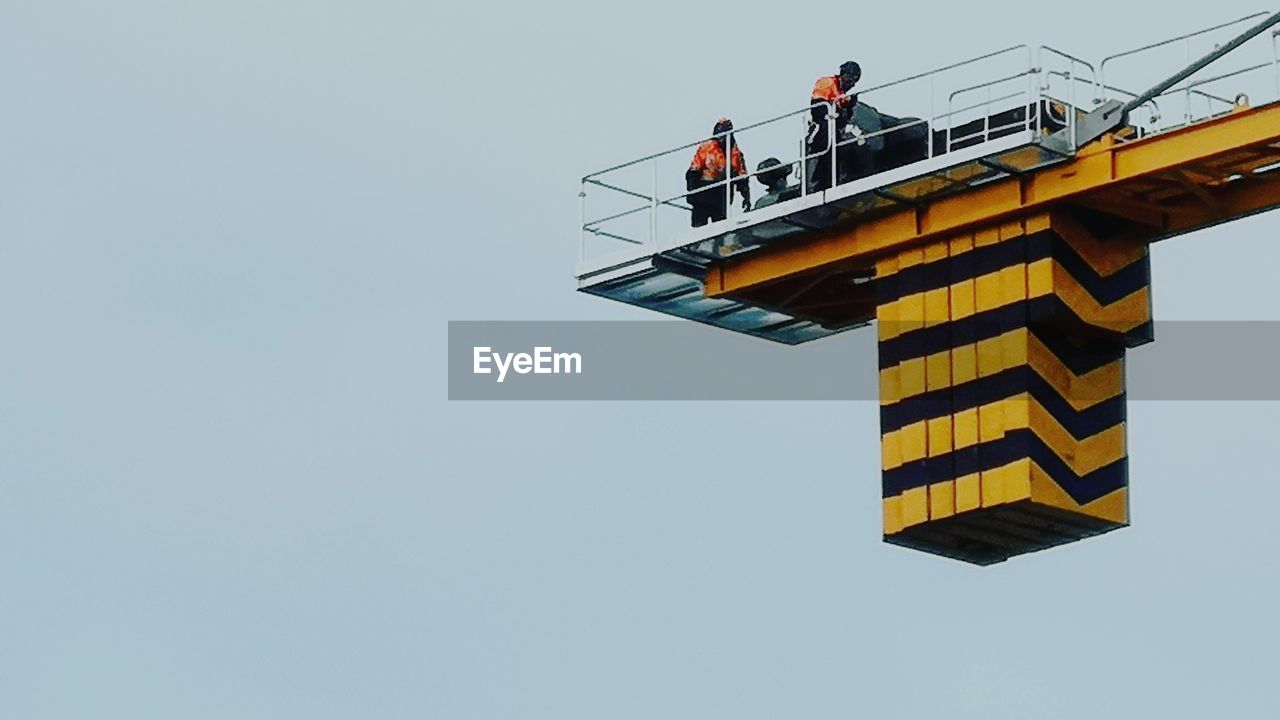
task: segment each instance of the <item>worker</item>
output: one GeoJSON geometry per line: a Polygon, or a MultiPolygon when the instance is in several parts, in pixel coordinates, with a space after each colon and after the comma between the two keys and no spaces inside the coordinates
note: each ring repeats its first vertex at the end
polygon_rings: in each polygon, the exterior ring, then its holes
{"type": "Polygon", "coordinates": [[[792,185],[788,183],[792,168],[792,164],[784,165],[776,158],[769,157],[759,163],[757,167],[756,176],[759,182],[766,186],[768,192],[756,202],[754,209],[760,209],[781,202],[800,197],[800,185],[792,185]]]}
{"type": "Polygon", "coordinates": [[[744,157],[734,139],[732,121],[722,118],[714,125],[712,138],[700,144],[686,173],[687,198],[692,208],[691,224],[695,227],[726,219],[728,212],[728,203],[735,188],[741,196],[743,211],[750,210],[750,191],[744,157]],[[724,185],[727,165],[732,177],[742,178],[731,182],[729,188],[724,185]]]}
{"type": "Polygon", "coordinates": [[[857,98],[851,92],[861,77],[861,68],[857,62],[848,61],[840,65],[838,75],[821,77],[816,81],[811,94],[811,122],[806,145],[808,158],[806,172],[811,191],[823,190],[831,186],[832,174],[833,140],[830,136],[828,125],[828,109],[835,110],[836,128],[842,128],[850,123],[857,98]]]}

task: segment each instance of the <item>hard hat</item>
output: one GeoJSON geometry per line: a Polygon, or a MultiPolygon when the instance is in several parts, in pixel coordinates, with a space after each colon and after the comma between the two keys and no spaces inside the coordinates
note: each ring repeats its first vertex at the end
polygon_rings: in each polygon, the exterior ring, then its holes
{"type": "Polygon", "coordinates": [[[761,161],[757,166],[757,179],[766,186],[770,186],[787,177],[791,171],[793,165],[789,164],[784,166],[777,158],[770,157],[761,161]]]}
{"type": "Polygon", "coordinates": [[[859,63],[852,61],[848,61],[841,64],[839,70],[839,75],[851,77],[855,83],[861,78],[862,73],[859,63]]]}

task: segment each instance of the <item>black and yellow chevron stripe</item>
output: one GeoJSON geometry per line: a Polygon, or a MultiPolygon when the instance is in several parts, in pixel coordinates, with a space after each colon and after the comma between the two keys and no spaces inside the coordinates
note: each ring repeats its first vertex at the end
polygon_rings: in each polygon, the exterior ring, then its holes
{"type": "Polygon", "coordinates": [[[1151,340],[1150,269],[1145,243],[1121,239],[1101,242],[1071,215],[1055,212],[952,238],[885,258],[877,266],[884,514],[886,540],[977,562],[988,562],[1119,527],[1127,522],[1124,361],[1125,349],[1151,340]]]}

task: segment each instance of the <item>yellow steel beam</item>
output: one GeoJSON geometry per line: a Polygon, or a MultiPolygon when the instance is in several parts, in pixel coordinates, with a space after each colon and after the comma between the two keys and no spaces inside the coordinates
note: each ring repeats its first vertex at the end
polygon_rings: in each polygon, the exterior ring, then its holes
{"type": "Polygon", "coordinates": [[[1227,184],[1212,190],[1205,190],[1212,196],[1214,207],[1204,206],[1194,206],[1186,212],[1172,215],[1164,231],[1160,234],[1164,236],[1181,233],[1229,220],[1243,217],[1280,206],[1280,171],[1261,177],[1249,178],[1227,184]]]}
{"type": "Polygon", "coordinates": [[[879,257],[937,237],[980,225],[988,225],[1033,211],[1040,211],[1065,200],[1127,206],[1132,217],[1152,226],[1153,235],[1167,235],[1223,220],[1216,211],[1224,209],[1234,217],[1280,204],[1275,182],[1246,180],[1221,186],[1226,197],[1213,196],[1222,207],[1211,211],[1200,196],[1192,206],[1168,207],[1130,203],[1114,192],[1128,182],[1171,174],[1251,149],[1261,149],[1280,141],[1280,103],[1237,111],[1206,122],[1132,142],[1116,143],[1110,135],[1084,148],[1072,160],[1025,176],[991,183],[843,229],[820,232],[715,265],[708,272],[706,290],[708,296],[728,295],[837,263],[870,265],[879,257]]]}

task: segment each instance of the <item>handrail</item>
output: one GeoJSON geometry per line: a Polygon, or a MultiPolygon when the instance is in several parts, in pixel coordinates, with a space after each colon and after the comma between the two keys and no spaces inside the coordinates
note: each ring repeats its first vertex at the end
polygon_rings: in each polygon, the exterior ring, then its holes
{"type": "MultiPolygon", "coordinates": [[[[987,101],[979,102],[959,108],[952,109],[945,113],[935,116],[934,121],[939,120],[976,109],[992,103],[1019,97],[1026,93],[1016,92],[997,97],[987,101]]],[[[700,192],[722,187],[728,183],[735,183],[774,170],[769,168],[763,171],[751,170],[744,174],[733,175],[701,187],[700,192]]],[[[649,203],[611,215],[584,222],[583,227],[589,230],[595,226],[649,209],[649,203]]],[[[862,135],[863,139],[882,136],[922,124],[926,126],[930,123],[922,118],[916,121],[862,135]]],[[[683,192],[664,199],[659,197],[656,204],[682,207],[673,202],[686,196],[689,192],[683,192]]],[[[790,163],[783,163],[793,165],[825,154],[828,148],[818,152],[805,155],[790,163]]],[[[623,190],[626,194],[650,201],[651,196],[623,190]]],[[[835,147],[841,147],[858,141],[856,138],[836,142],[835,147]]],[[[585,182],[621,190],[589,177],[585,182]]],[[[1006,81],[1022,77],[1029,73],[1024,72],[1002,79],[1006,81]]],[[[1016,123],[1007,127],[1012,127],[1022,123],[1016,123]]],[[[1000,129],[1007,126],[1001,126],[994,129],[1000,129]]]]}
{"type": "MultiPolygon", "coordinates": [[[[599,176],[681,151],[697,147],[710,140],[737,133],[743,132],[793,116],[806,114],[811,112],[811,108],[820,103],[811,103],[800,109],[791,111],[723,133],[711,135],[692,142],[646,156],[588,174],[582,178],[583,182],[599,176]]],[[[825,101],[820,102],[831,108],[833,103],[825,101]]]]}
{"type": "MultiPolygon", "coordinates": [[[[583,181],[610,190],[645,200],[651,200],[651,196],[607,183],[592,178],[583,181]]],[[[658,204],[666,204],[684,210],[689,210],[691,206],[682,205],[669,201],[662,201],[658,204]]]]}
{"type": "Polygon", "coordinates": [[[1275,78],[1275,88],[1277,97],[1280,97],[1280,29],[1272,31],[1272,54],[1275,78]]]}
{"type": "Polygon", "coordinates": [[[1117,59],[1184,41],[1233,26],[1268,15],[1264,10],[1234,20],[1168,39],[1128,50],[1105,57],[1099,62],[1098,73],[1100,84],[1105,85],[1107,64],[1117,59]]]}
{"type": "MultiPolygon", "coordinates": [[[[765,171],[751,170],[743,174],[732,175],[701,187],[700,192],[722,187],[727,183],[735,183],[774,170],[768,167],[765,171]]],[[[937,120],[979,108],[992,102],[997,102],[1020,96],[1024,93],[1009,93],[1009,94],[949,111],[936,116],[937,120]]],[[[583,227],[587,228],[634,214],[649,208],[649,204],[637,207],[583,223],[583,227]]],[[[863,135],[862,139],[876,137],[923,124],[927,125],[928,121],[920,119],[915,122],[905,124],[863,135]]],[[[588,177],[584,182],[606,187],[648,201],[651,196],[619,188],[588,177]]],[[[659,198],[656,204],[674,206],[683,209],[689,209],[678,205],[673,201],[686,196],[689,192],[684,192],[665,199],[659,198]]],[[[824,155],[828,149],[807,155],[789,163],[793,164],[824,155]]],[[[856,139],[835,142],[835,147],[841,147],[857,141],[856,139]]],[[[1027,73],[1023,73],[1006,79],[1015,79],[1027,73]]]]}
{"type": "MultiPolygon", "coordinates": [[[[1177,88],[1171,88],[1164,93],[1154,97],[1163,97],[1176,93],[1185,93],[1226,104],[1228,108],[1236,106],[1236,100],[1223,97],[1198,89],[1198,87],[1204,85],[1273,66],[1273,62],[1266,62],[1257,64],[1228,73],[1198,80],[1177,88]]],[[[1149,102],[1155,105],[1155,99],[1151,98],[1149,102]]],[[[1186,116],[1191,117],[1189,108],[1186,116]]]]}
{"type": "Polygon", "coordinates": [[[602,236],[637,245],[643,245],[644,242],[616,234],[601,230],[599,228],[591,227],[584,227],[584,230],[598,236],[602,236]]]}
{"type": "Polygon", "coordinates": [[[1082,59],[1048,45],[1041,45],[1041,50],[1046,50],[1072,62],[1081,64],[1087,67],[1092,71],[1096,73],[1096,69],[1093,64],[1082,59]]]}
{"type": "Polygon", "coordinates": [[[1103,68],[1110,61],[1123,57],[1188,39],[1232,26],[1250,20],[1269,15],[1264,10],[1235,20],[1217,25],[1194,32],[1161,41],[1105,57],[1099,64],[1099,68],[1103,68]]]}
{"type": "MultiPolygon", "coordinates": [[[[736,182],[751,184],[753,179],[786,168],[788,173],[798,170],[801,199],[875,170],[844,167],[853,160],[835,150],[870,141],[877,147],[894,132],[908,132],[914,146],[923,126],[926,147],[920,148],[920,160],[931,160],[938,154],[952,150],[957,141],[976,146],[1021,127],[1027,129],[1067,126],[1063,136],[1070,142],[1077,137],[1073,127],[1090,102],[1079,82],[1091,88],[1093,107],[1118,97],[1124,113],[1141,108],[1155,133],[1171,127],[1159,123],[1164,101],[1186,106],[1186,123],[1196,122],[1244,101],[1239,95],[1234,101],[1217,94],[1232,89],[1256,93],[1256,75],[1214,88],[1213,83],[1273,67],[1276,75],[1275,97],[1280,98],[1280,30],[1271,30],[1271,51],[1266,63],[1249,57],[1247,67],[1198,79],[1193,75],[1280,21],[1278,13],[1246,30],[1233,30],[1234,40],[1219,40],[1213,51],[1192,63],[1192,51],[1219,38],[1191,41],[1270,15],[1261,11],[1234,20],[1107,56],[1096,64],[1049,45],[1017,44],[870,87],[849,89],[834,101],[822,100],[727,131],[583,175],[579,195],[580,258],[585,256],[588,237],[597,236],[657,248],[670,231],[669,221],[695,210],[697,198],[689,199],[692,192],[723,194],[724,208],[715,211],[713,223],[731,219],[725,227],[736,227],[742,215],[732,202],[736,182]],[[781,164],[735,174],[731,160],[720,177],[690,191],[669,172],[678,155],[713,139],[736,136],[770,125],[774,128],[745,139],[752,150],[790,146],[774,154],[781,164]],[[1141,94],[1107,83],[1106,74],[1116,60],[1185,42],[1189,65],[1141,94]],[[892,105],[907,96],[908,103],[892,126],[844,135],[837,127],[837,103],[846,97],[858,97],[864,105],[883,103],[892,105]],[[621,211],[588,221],[588,190],[599,187],[608,207],[621,211]],[[811,144],[817,137],[799,132],[787,141],[789,118],[797,117],[811,129],[826,127],[822,147],[811,144]],[[953,138],[957,117],[987,108],[971,133],[953,138]],[[1025,52],[1026,62],[1022,71],[952,90],[958,83],[1012,70],[1020,60],[1009,56],[1025,52]],[[1025,99],[1024,116],[1008,123],[991,114],[1016,106],[1004,104],[1020,97],[1025,99]],[[647,230],[635,220],[612,226],[609,222],[639,215],[647,218],[647,230]],[[1003,57],[1008,58],[947,76],[950,71],[1003,57]],[[973,92],[978,100],[957,105],[957,100],[973,92]],[[604,179],[609,173],[626,170],[626,174],[604,179]],[[886,90],[916,84],[880,97],[886,90]],[[643,179],[652,169],[652,185],[643,179]],[[1064,86],[1049,78],[1064,78],[1064,86]],[[919,104],[927,95],[927,109],[919,104]],[[945,97],[946,108],[937,107],[945,97]]],[[[863,118],[856,113],[854,125],[863,118]]]]}
{"type": "MultiPolygon", "coordinates": [[[[1085,82],[1080,77],[1071,77],[1067,72],[1056,70],[1045,71],[1046,75],[1058,76],[1068,80],[1074,80],[1078,82],[1085,82]]],[[[1103,89],[1121,93],[1130,97],[1137,97],[1139,94],[1113,85],[1099,86],[1103,89]]]]}
{"type": "MultiPolygon", "coordinates": [[[[1272,66],[1272,62],[1265,62],[1231,72],[1207,78],[1200,79],[1193,82],[1189,83],[1187,87],[1194,88],[1203,85],[1261,69],[1272,66]]],[[[1196,91],[1203,95],[1216,99],[1224,100],[1232,104],[1234,101],[1226,100],[1202,91],[1196,91]]]]}
{"type": "MultiPolygon", "coordinates": [[[[651,204],[647,202],[645,205],[640,206],[611,215],[584,223],[582,227],[586,228],[597,227],[604,223],[623,218],[645,210],[650,210],[651,204]]],[[[678,195],[670,199],[673,200],[684,195],[678,195]]],[[[660,200],[659,204],[667,204],[660,200]]],[[[645,200],[649,200],[648,196],[646,196],[645,200]]]]}
{"type": "MultiPolygon", "coordinates": [[[[1211,81],[1225,79],[1228,75],[1192,83],[1190,93],[1210,99],[1231,103],[1232,101],[1194,88],[1198,85],[1211,81]]],[[[1139,93],[1109,84],[1098,84],[1096,87],[1102,90],[1121,94],[1130,98],[1139,98],[1139,93]]],[[[1090,82],[1079,78],[1073,78],[1063,71],[1046,71],[1045,74],[1079,82],[1090,82]]],[[[1143,104],[1149,104],[1156,113],[1160,114],[1160,107],[1155,97],[1143,104]]],[[[1251,67],[1233,74],[1252,71],[1272,64],[1264,63],[1258,66],[1251,67]]],[[[1164,97],[1175,91],[1171,90],[1157,97],[1164,97]]],[[[1186,88],[1176,89],[1176,92],[1183,92],[1186,88]]]]}
{"type": "MultiPolygon", "coordinates": [[[[736,183],[776,169],[768,168],[764,170],[750,170],[744,174],[738,174],[724,180],[717,180],[698,189],[702,191],[722,187],[727,183],[736,183]]],[[[889,128],[864,134],[862,139],[887,135],[893,132],[922,124],[928,125],[928,121],[919,118],[916,122],[907,123],[889,128]]],[[[585,228],[630,215],[650,207],[645,205],[613,215],[584,223],[585,228]]],[[[982,102],[953,110],[936,117],[939,119],[976,109],[989,103],[982,102]]],[[[689,194],[685,192],[663,199],[658,199],[657,204],[675,205],[674,201],[689,194]]],[[[1024,93],[1011,93],[993,99],[989,102],[997,102],[1021,96],[1024,93]]],[[[857,141],[857,138],[836,142],[837,148],[857,141]]],[[[826,148],[822,151],[804,156],[806,158],[818,157],[826,153],[826,148]]],[[[648,200],[650,196],[637,193],[627,193],[648,200]]],[[[795,165],[803,160],[798,159],[787,164],[795,165]]],[[[600,184],[593,180],[587,181],[600,184]]]]}
{"type": "Polygon", "coordinates": [[[1127,104],[1123,110],[1126,112],[1143,103],[1146,98],[1160,95],[1182,81],[1187,80],[1194,74],[1238,48],[1253,38],[1280,22],[1280,13],[1274,13],[1242,34],[1237,36],[1224,45],[1218,47],[1173,75],[1166,78],[1127,104]]]}
{"type": "MultiPolygon", "coordinates": [[[[989,100],[953,110],[935,117],[934,121],[979,108],[992,103],[1022,96],[1026,93],[1016,92],[997,97],[989,100]]],[[[860,139],[867,139],[887,135],[897,131],[920,125],[929,125],[929,121],[917,118],[914,122],[906,123],[889,128],[863,134],[860,139]]],[[[837,142],[837,147],[857,142],[859,138],[853,138],[837,142]]]]}
{"type": "MultiPolygon", "coordinates": [[[[1026,49],[1030,57],[1030,47],[1026,43],[1008,47],[893,81],[856,91],[861,95],[926,77],[1021,49],[1026,49]]],[[[713,136],[681,145],[591,173],[582,177],[583,181],[680,151],[696,147],[705,141],[720,136],[713,136]]],[[[789,111],[765,120],[735,129],[733,132],[742,132],[792,116],[811,112],[813,102],[800,109],[789,111]]],[[[830,109],[833,103],[822,101],[830,109]]],[[[854,94],[851,90],[846,96],[854,94]]]]}
{"type": "MultiPolygon", "coordinates": [[[[701,191],[722,187],[727,183],[736,183],[776,169],[768,167],[765,171],[751,170],[744,174],[738,174],[724,180],[718,180],[699,189],[701,191]]],[[[584,222],[583,227],[589,230],[594,226],[634,214],[650,208],[647,204],[601,218],[584,222]]],[[[1020,96],[1024,93],[1010,93],[1003,96],[950,111],[935,118],[940,119],[979,108],[992,102],[998,102],[1020,96]]],[[[893,132],[922,124],[928,125],[926,120],[920,119],[915,122],[904,124],[862,135],[863,139],[887,135],[893,132]]],[[[659,198],[656,204],[678,206],[673,202],[689,193],[684,192],[665,199],[659,198]]],[[[858,141],[856,138],[836,142],[836,147],[841,147],[858,141]]],[[[629,194],[649,201],[650,196],[632,192],[626,194],[629,194]]],[[[827,150],[805,156],[810,158],[824,155],[827,150]]],[[[1000,129],[1025,124],[1021,122],[995,128],[1000,129]]],[[[794,165],[802,161],[797,160],[787,164],[794,165]]],[[[602,184],[592,179],[586,182],[602,184]]]]}
{"type": "MultiPolygon", "coordinates": [[[[678,204],[675,201],[695,191],[684,191],[664,199],[660,198],[655,200],[652,196],[616,187],[589,177],[581,182],[597,185],[648,201],[645,205],[636,207],[601,218],[582,222],[582,228],[589,230],[603,223],[629,216],[648,209],[653,205],[665,205],[688,211],[691,207],[678,204]]],[[[751,179],[762,174],[775,171],[776,167],[759,170],[749,170],[745,173],[739,174],[726,173],[726,179],[714,181],[700,187],[696,192],[703,192],[751,179]]],[[[815,153],[805,153],[799,158],[788,163],[783,163],[783,166],[802,164],[810,159],[822,156],[830,149],[831,138],[829,138],[827,148],[815,153]]]]}
{"type": "Polygon", "coordinates": [[[1031,68],[1014,74],[967,87],[961,88],[952,92],[948,97],[948,103],[953,102],[956,96],[965,93],[973,91],[1018,79],[1034,74],[1039,70],[1036,68],[1031,68]]]}
{"type": "Polygon", "coordinates": [[[860,90],[857,94],[866,94],[896,85],[923,78],[997,56],[1009,53],[1016,50],[1027,49],[1030,58],[1030,46],[1024,43],[981,55],[962,61],[890,82],[860,90]]]}
{"type": "MultiPolygon", "coordinates": [[[[1007,98],[1007,96],[996,99],[990,97],[992,87],[1036,74],[1041,70],[1033,66],[1019,73],[956,90],[951,93],[948,98],[948,124],[945,143],[948,153],[952,148],[956,139],[952,135],[953,128],[951,118],[955,113],[951,111],[951,106],[957,96],[985,88],[987,92],[987,99],[982,103],[978,103],[975,107],[984,105],[989,108],[990,104],[1007,98]]],[[[987,138],[992,130],[989,115],[984,115],[982,137],[987,138]]],[[[1022,123],[1028,130],[1032,130],[1032,113],[1028,112],[1026,120],[1022,123]]],[[[975,134],[962,136],[963,140],[979,135],[975,134]]],[[[1038,112],[1035,122],[1038,128],[1038,112]]],[[[1038,100],[1027,98],[1038,104],[1038,100]]],[[[1015,97],[1023,93],[1013,93],[1015,97]]]]}
{"type": "MultiPolygon", "coordinates": [[[[1097,71],[1093,64],[1075,56],[1048,45],[1041,45],[1040,65],[1044,64],[1043,53],[1047,52],[1069,62],[1065,76],[1070,84],[1068,88],[1069,104],[1073,107],[1077,106],[1076,97],[1076,87],[1073,82],[1075,78],[1077,65],[1087,68],[1090,76],[1090,86],[1094,100],[1100,102],[1100,93],[1098,75],[1097,71]]],[[[1066,124],[1072,127],[1071,133],[1074,137],[1075,115],[1066,118],[1066,124]]],[[[1051,75],[1057,73],[1049,71],[1051,75]]]]}

